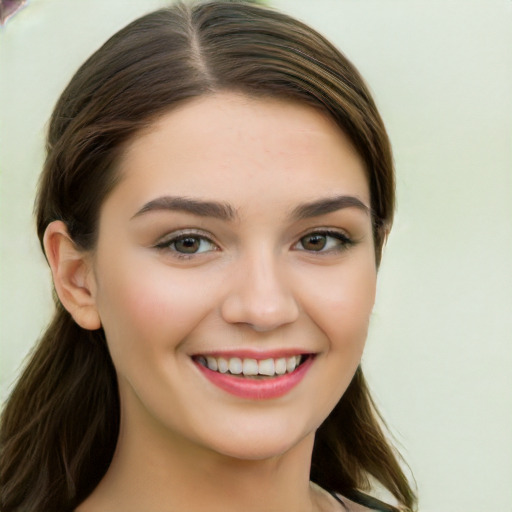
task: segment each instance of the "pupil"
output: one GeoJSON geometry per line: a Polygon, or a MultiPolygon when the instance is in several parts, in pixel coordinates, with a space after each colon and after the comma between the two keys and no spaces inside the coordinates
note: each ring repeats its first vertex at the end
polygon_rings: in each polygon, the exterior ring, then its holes
{"type": "Polygon", "coordinates": [[[178,251],[188,253],[192,253],[196,252],[199,248],[200,241],[196,238],[190,237],[186,237],[176,241],[175,246],[178,251]]]}
{"type": "Polygon", "coordinates": [[[303,247],[308,250],[318,251],[323,249],[326,244],[326,235],[316,234],[314,235],[309,235],[305,237],[301,240],[303,247]]]}

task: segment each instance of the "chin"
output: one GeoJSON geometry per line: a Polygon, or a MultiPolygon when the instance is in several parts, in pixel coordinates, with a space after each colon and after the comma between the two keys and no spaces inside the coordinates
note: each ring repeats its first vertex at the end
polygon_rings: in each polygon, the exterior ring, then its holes
{"type": "Polygon", "coordinates": [[[278,457],[288,452],[295,450],[300,450],[304,447],[311,445],[311,451],[314,438],[314,429],[310,432],[298,432],[292,428],[269,429],[260,428],[256,427],[247,429],[240,429],[223,436],[223,440],[216,442],[212,440],[210,447],[219,454],[238,460],[253,461],[262,461],[278,457]]]}

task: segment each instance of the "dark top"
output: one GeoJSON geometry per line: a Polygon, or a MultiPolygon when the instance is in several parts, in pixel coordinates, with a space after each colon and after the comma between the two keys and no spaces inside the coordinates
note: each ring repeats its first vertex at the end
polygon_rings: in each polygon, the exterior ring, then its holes
{"type": "MultiPolygon", "coordinates": [[[[353,491],[346,497],[356,503],[378,512],[397,512],[396,508],[386,504],[377,499],[358,491],[353,491]]],[[[335,492],[329,491],[332,496],[346,509],[348,510],[347,506],[343,502],[343,501],[335,492]]]]}

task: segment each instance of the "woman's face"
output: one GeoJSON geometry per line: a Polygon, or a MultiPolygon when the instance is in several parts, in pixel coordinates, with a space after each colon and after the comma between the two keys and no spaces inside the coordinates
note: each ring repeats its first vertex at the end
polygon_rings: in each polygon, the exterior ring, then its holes
{"type": "Polygon", "coordinates": [[[309,106],[272,99],[256,99],[230,92],[198,98],[168,113],[130,144],[120,163],[121,180],[104,204],[100,216],[98,244],[93,256],[93,295],[119,380],[123,429],[145,435],[152,432],[187,446],[247,459],[260,459],[284,453],[319,427],[346,389],[360,361],[375,293],[376,273],[371,224],[369,188],[361,159],[345,136],[331,120],[309,106]]]}

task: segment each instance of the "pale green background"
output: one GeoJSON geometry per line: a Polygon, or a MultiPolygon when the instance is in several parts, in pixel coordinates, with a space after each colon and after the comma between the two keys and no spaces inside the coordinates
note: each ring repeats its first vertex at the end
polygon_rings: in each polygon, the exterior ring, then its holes
{"type": "MultiPolygon", "coordinates": [[[[421,512],[451,512],[512,511],[512,46],[512,0],[275,0],[272,4],[307,21],[333,40],[359,67],[374,92],[393,142],[398,178],[398,215],[380,273],[380,289],[364,364],[373,391],[414,472],[420,489],[421,512]]],[[[58,95],[80,63],[112,33],[140,14],[167,2],[159,0],[34,0],[0,31],[0,172],[1,396],[4,400],[22,360],[47,321],[51,310],[49,273],[38,249],[31,213],[36,181],[42,165],[45,124],[58,95]]]]}

